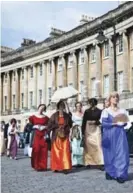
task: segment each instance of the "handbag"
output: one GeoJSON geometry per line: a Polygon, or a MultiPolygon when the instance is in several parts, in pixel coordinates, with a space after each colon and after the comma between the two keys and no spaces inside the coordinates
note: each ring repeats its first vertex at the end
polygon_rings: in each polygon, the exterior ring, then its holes
{"type": "Polygon", "coordinates": [[[50,152],[51,148],[51,140],[49,135],[47,133],[44,137],[44,138],[48,145],[48,149],[50,152]]]}

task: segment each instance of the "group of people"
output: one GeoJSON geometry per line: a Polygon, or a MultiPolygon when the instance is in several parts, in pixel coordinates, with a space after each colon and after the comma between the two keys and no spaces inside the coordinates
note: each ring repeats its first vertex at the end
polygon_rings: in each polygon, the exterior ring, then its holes
{"type": "Polygon", "coordinates": [[[1,122],[0,138],[1,136],[0,147],[0,152],[1,156],[5,154],[9,157],[11,158],[9,159],[15,159],[16,161],[17,157],[16,158],[17,154],[18,146],[19,137],[18,135],[19,131],[18,133],[17,123],[16,119],[12,118],[14,119],[11,119],[10,124],[8,122],[6,125],[4,121],[1,122]]]}
{"type": "Polygon", "coordinates": [[[41,104],[38,108],[38,114],[30,117],[29,121],[32,126],[32,134],[33,132],[32,143],[31,166],[37,171],[46,171],[47,169],[48,156],[49,142],[51,143],[51,152],[50,156],[51,162],[51,170],[55,172],[62,172],[67,174],[71,171],[73,166],[77,167],[82,166],[86,166],[86,168],[90,168],[95,167],[101,170],[105,170],[105,176],[107,180],[111,180],[115,179],[120,183],[124,183],[128,177],[129,157],[128,144],[126,135],[125,128],[128,122],[128,116],[127,111],[118,107],[119,99],[119,95],[115,92],[109,96],[108,101],[105,101],[105,108],[101,111],[97,106],[97,99],[93,98],[89,99],[89,103],[90,107],[83,113],[82,107],[82,103],[78,101],[75,105],[76,110],[74,113],[66,112],[66,106],[64,101],[59,101],[57,105],[57,111],[49,118],[43,113],[46,109],[46,104],[41,104]]]}
{"type": "MultiPolygon", "coordinates": [[[[31,166],[37,171],[46,171],[48,162],[48,150],[50,149],[51,152],[50,155],[51,170],[54,172],[64,172],[62,173],[67,174],[72,171],[72,167],[79,167],[84,166],[89,169],[94,167],[101,170],[105,170],[105,176],[107,180],[116,180],[120,183],[124,183],[128,178],[129,156],[128,144],[126,134],[125,128],[128,123],[128,114],[126,110],[119,108],[118,104],[119,102],[119,97],[118,93],[114,92],[107,99],[104,104],[104,109],[100,110],[97,106],[97,99],[93,98],[89,99],[89,103],[90,107],[83,112],[82,106],[82,102],[78,102],[74,105],[76,110],[74,113],[66,112],[66,103],[63,101],[59,101],[57,105],[57,110],[50,118],[45,115],[46,108],[46,104],[40,104],[38,108],[38,113],[29,117],[29,122],[25,129],[26,139],[26,146],[33,150],[30,154],[31,160],[31,166]]],[[[12,158],[16,159],[17,148],[15,148],[17,143],[17,132],[16,123],[14,119],[13,119],[10,126],[8,130],[8,142],[7,149],[9,154],[12,158]]]]}

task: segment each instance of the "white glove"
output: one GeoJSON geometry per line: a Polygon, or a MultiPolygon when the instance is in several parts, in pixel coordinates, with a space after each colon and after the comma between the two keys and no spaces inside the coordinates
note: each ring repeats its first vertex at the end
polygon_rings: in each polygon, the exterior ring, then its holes
{"type": "Polygon", "coordinates": [[[118,127],[119,126],[122,126],[126,123],[122,122],[117,122],[118,127]]]}

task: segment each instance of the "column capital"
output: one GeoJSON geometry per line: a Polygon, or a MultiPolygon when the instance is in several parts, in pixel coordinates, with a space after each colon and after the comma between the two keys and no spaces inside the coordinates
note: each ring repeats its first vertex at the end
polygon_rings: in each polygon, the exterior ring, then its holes
{"type": "Polygon", "coordinates": [[[50,62],[51,62],[55,59],[53,57],[47,60],[49,61],[50,62]]]}
{"type": "Polygon", "coordinates": [[[62,54],[58,57],[60,58],[64,58],[65,54],[62,54]]]}
{"type": "Polygon", "coordinates": [[[70,55],[75,54],[76,50],[71,50],[70,53],[70,55]]]}
{"type": "Polygon", "coordinates": [[[85,45],[81,47],[80,50],[86,50],[87,49],[87,45],[85,45]]]}
{"type": "Polygon", "coordinates": [[[120,31],[119,30],[119,35],[121,35],[125,34],[126,36],[127,31],[128,30],[124,29],[120,31]]]}

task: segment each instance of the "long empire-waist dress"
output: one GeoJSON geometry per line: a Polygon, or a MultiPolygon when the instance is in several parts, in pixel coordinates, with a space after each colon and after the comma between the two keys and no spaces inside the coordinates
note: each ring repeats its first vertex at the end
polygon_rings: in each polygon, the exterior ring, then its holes
{"type": "Polygon", "coordinates": [[[82,126],[82,133],[84,136],[85,143],[84,148],[84,153],[83,155],[84,159],[84,163],[86,166],[89,165],[103,165],[103,155],[101,143],[101,133],[100,122],[99,122],[101,114],[101,110],[97,108],[96,107],[93,111],[90,107],[90,109],[87,109],[84,114],[82,126]],[[95,121],[95,124],[90,124],[89,120],[90,121],[95,121]]]}
{"type": "Polygon", "coordinates": [[[66,113],[64,113],[63,117],[59,117],[59,113],[57,112],[51,116],[49,123],[49,128],[52,132],[52,138],[51,155],[51,170],[54,171],[59,171],[68,170],[72,169],[71,156],[70,144],[69,137],[69,133],[71,124],[72,124],[70,116],[66,113]],[[62,138],[57,135],[56,132],[59,127],[62,127],[60,126],[64,127],[65,133],[65,138],[62,138]]]}
{"type": "MultiPolygon", "coordinates": [[[[33,168],[38,171],[45,170],[47,169],[48,150],[48,146],[46,141],[44,137],[46,135],[47,131],[46,129],[41,130],[41,131],[37,129],[35,129],[35,134],[34,136],[32,148],[31,163],[32,168],[33,168]]],[[[41,118],[34,116],[36,115],[34,115],[30,117],[29,120],[34,126],[37,125],[47,126],[49,118],[47,117],[39,117],[41,118]]]]}
{"type": "Polygon", "coordinates": [[[103,138],[102,142],[104,158],[105,168],[106,173],[108,173],[111,177],[116,178],[122,178],[126,180],[128,176],[129,158],[129,152],[127,139],[125,129],[124,131],[124,126],[112,126],[112,124],[114,117],[120,114],[124,114],[127,115],[127,113],[124,109],[120,109],[116,112],[113,112],[110,107],[109,108],[104,110],[102,113],[101,117],[101,121],[103,129],[103,138]]]}
{"type": "Polygon", "coordinates": [[[11,124],[8,129],[8,143],[7,147],[8,145],[7,149],[9,150],[9,155],[13,158],[15,158],[17,155],[18,146],[17,142],[18,136],[17,131],[18,131],[16,127],[14,129],[11,124]],[[13,135],[12,132],[15,132],[13,135]]]}
{"type": "Polygon", "coordinates": [[[73,166],[80,165],[84,165],[83,160],[83,147],[80,147],[82,139],[82,135],[81,128],[83,117],[80,117],[75,114],[72,115],[73,127],[76,125],[78,125],[79,132],[80,136],[80,139],[76,139],[75,136],[71,141],[72,153],[71,158],[72,156],[72,164],[73,166]]]}

